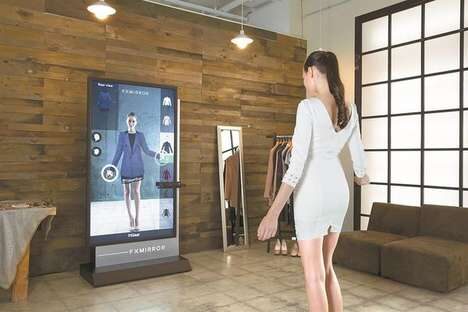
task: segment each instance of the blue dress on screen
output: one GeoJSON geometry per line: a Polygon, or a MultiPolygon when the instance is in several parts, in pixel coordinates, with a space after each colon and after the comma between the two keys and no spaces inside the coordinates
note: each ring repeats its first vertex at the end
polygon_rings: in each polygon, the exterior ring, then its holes
{"type": "Polygon", "coordinates": [[[156,153],[148,148],[144,134],[142,132],[136,131],[133,147],[129,139],[128,131],[121,131],[119,135],[117,147],[112,163],[115,166],[117,166],[121,157],[122,157],[121,172],[121,179],[126,179],[143,178],[144,174],[144,166],[142,156],[142,152],[153,158],[155,157],[156,153]]]}
{"type": "Polygon", "coordinates": [[[112,105],[113,100],[111,94],[107,91],[100,91],[98,95],[97,104],[98,107],[100,111],[109,111],[112,105]]]}

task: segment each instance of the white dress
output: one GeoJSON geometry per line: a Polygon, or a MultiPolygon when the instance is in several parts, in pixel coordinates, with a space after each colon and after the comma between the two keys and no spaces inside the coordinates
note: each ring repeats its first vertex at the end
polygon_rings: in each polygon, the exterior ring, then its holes
{"type": "Polygon", "coordinates": [[[324,104],[316,97],[303,100],[298,104],[294,134],[292,140],[293,145],[289,168],[283,177],[282,182],[294,187],[294,215],[297,239],[304,240],[320,237],[327,234],[330,227],[330,232],[340,232],[349,203],[349,189],[346,177],[339,158],[339,153],[347,142],[351,155],[354,172],[358,177],[364,177],[366,168],[366,157],[360,135],[360,130],[356,105],[352,104],[350,119],[345,127],[337,132],[334,127],[324,104]]]}

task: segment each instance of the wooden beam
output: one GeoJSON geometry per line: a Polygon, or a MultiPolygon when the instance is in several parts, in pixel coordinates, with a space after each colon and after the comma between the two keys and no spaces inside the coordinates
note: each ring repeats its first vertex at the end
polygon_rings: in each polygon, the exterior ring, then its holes
{"type": "Polygon", "coordinates": [[[11,301],[15,303],[22,302],[26,301],[28,296],[29,270],[30,248],[29,243],[22,258],[17,267],[17,271],[15,279],[11,288],[11,301]]]}

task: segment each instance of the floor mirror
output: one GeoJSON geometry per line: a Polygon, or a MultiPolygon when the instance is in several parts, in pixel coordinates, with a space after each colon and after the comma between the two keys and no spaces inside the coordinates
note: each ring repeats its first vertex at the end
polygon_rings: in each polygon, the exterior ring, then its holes
{"type": "Polygon", "coordinates": [[[248,222],[245,195],[245,183],[244,162],[242,136],[242,127],[224,126],[219,125],[217,128],[217,134],[219,173],[220,197],[220,207],[222,222],[223,245],[224,251],[240,248],[245,248],[249,246],[248,227],[248,222]]]}

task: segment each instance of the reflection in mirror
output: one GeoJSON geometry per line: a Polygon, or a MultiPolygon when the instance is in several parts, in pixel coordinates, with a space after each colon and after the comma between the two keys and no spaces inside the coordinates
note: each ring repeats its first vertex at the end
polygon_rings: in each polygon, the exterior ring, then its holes
{"type": "Polygon", "coordinates": [[[247,215],[245,201],[245,178],[243,160],[242,127],[221,126],[217,126],[219,175],[221,212],[222,220],[223,244],[224,251],[235,248],[239,248],[248,247],[249,243],[248,236],[247,215]]]}

